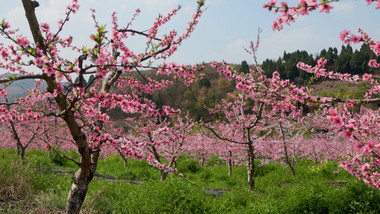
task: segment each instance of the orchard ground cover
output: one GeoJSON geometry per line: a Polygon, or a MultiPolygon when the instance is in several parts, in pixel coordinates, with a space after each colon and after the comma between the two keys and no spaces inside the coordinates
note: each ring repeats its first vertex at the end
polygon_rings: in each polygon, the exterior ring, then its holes
{"type": "MultiPolygon", "coordinates": [[[[129,160],[127,168],[123,166],[123,160],[117,156],[112,156],[105,160],[100,160],[98,173],[114,176],[117,180],[108,180],[96,178],[92,184],[88,194],[88,198],[83,206],[83,213],[301,213],[378,213],[380,209],[380,192],[373,187],[369,187],[344,171],[336,172],[340,168],[333,162],[326,162],[319,164],[306,160],[299,163],[295,169],[297,173],[295,177],[291,176],[290,169],[276,163],[271,163],[258,166],[255,176],[257,189],[250,192],[245,184],[245,167],[234,166],[232,177],[227,176],[227,166],[215,157],[209,160],[205,166],[201,166],[197,161],[183,157],[178,162],[178,168],[184,175],[183,179],[170,175],[165,182],[159,182],[160,174],[158,170],[153,168],[145,161],[129,160]],[[208,188],[225,191],[221,196],[215,196],[207,193],[208,188]],[[144,181],[140,184],[132,184],[123,179],[130,179],[144,181]]],[[[51,154],[37,150],[31,150],[26,157],[28,163],[21,164],[15,150],[1,149],[0,154],[1,183],[0,194],[1,203],[0,211],[10,213],[31,213],[50,212],[59,213],[64,211],[66,198],[66,192],[70,185],[71,175],[55,174],[51,169],[59,169],[75,170],[75,165],[56,157],[51,154]]]]}
{"type": "MultiPolygon", "coordinates": [[[[113,176],[117,180],[110,180],[95,178],[88,193],[88,197],[83,206],[83,213],[301,213],[378,213],[380,209],[380,191],[359,181],[330,161],[319,164],[306,160],[299,163],[295,168],[296,176],[292,177],[289,169],[276,163],[259,164],[255,173],[256,187],[255,191],[249,191],[245,183],[246,177],[244,167],[234,166],[232,177],[227,176],[227,166],[217,158],[213,157],[203,166],[196,161],[182,156],[178,162],[178,168],[184,175],[183,179],[171,175],[163,182],[159,181],[160,177],[159,171],[151,166],[145,161],[129,160],[127,167],[123,167],[123,160],[118,156],[114,155],[105,160],[101,159],[99,165],[99,173],[113,176]],[[207,193],[211,188],[224,191],[223,195],[217,196],[207,193]],[[139,180],[144,182],[139,184],[132,184],[123,179],[139,180]]],[[[26,158],[28,162],[22,164],[14,150],[6,149],[0,149],[1,164],[0,211],[8,213],[33,213],[50,212],[59,213],[64,211],[66,199],[66,192],[71,182],[71,176],[52,172],[52,168],[57,169],[75,170],[75,165],[51,154],[38,150],[30,150],[26,158]]]]}

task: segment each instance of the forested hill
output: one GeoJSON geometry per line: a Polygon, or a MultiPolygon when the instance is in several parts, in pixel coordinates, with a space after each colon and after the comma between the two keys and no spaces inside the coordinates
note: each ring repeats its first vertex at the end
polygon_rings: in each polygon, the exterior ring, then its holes
{"type": "MultiPolygon", "coordinates": [[[[234,82],[228,80],[218,74],[216,70],[210,66],[210,63],[204,63],[205,68],[204,71],[205,77],[193,83],[188,88],[183,82],[176,82],[172,85],[157,91],[153,94],[145,94],[144,97],[153,101],[160,107],[164,105],[167,105],[180,110],[184,113],[189,112],[191,117],[198,120],[203,119],[207,121],[213,120],[213,116],[208,114],[208,110],[204,107],[214,107],[221,99],[226,98],[227,93],[232,92],[235,90],[234,82]]],[[[153,79],[164,79],[174,80],[171,76],[161,74],[157,76],[155,75],[156,71],[142,71],[142,74],[153,79]]],[[[117,110],[112,110],[109,114],[112,119],[124,118],[120,116],[121,112],[117,110]]],[[[240,69],[241,65],[236,65],[236,69],[240,69]]],[[[137,76],[135,78],[143,81],[141,77],[137,76]]]]}
{"type": "Polygon", "coordinates": [[[284,52],[282,57],[280,57],[276,60],[267,59],[262,63],[262,68],[269,77],[275,70],[280,73],[281,78],[288,79],[301,85],[308,81],[311,75],[301,71],[296,66],[299,61],[312,65],[316,65],[319,58],[323,58],[327,59],[327,70],[342,73],[358,74],[361,75],[365,73],[374,73],[379,72],[379,69],[375,70],[367,65],[370,59],[375,59],[380,60],[370,49],[369,44],[363,44],[359,50],[354,50],[349,44],[345,46],[341,46],[340,53],[337,48],[333,48],[323,49],[318,55],[314,56],[304,51],[300,51],[298,50],[292,53],[288,53],[284,52]]]}
{"type": "MultiPolygon", "coordinates": [[[[267,76],[271,76],[274,71],[278,71],[283,79],[289,79],[299,85],[303,85],[310,84],[310,79],[311,75],[297,68],[296,65],[299,61],[309,64],[313,66],[317,64],[317,60],[322,57],[327,59],[327,69],[341,73],[362,74],[367,73],[371,73],[379,76],[380,71],[369,67],[368,63],[370,59],[376,59],[376,57],[370,49],[368,45],[363,44],[359,51],[354,51],[350,45],[343,46],[340,52],[335,48],[323,49],[318,55],[314,56],[304,51],[296,51],[292,53],[285,53],[276,61],[268,59],[263,62],[262,66],[263,70],[267,76]]],[[[190,116],[197,120],[202,119],[206,121],[214,120],[215,115],[209,115],[207,108],[204,106],[211,108],[220,102],[221,99],[226,98],[227,93],[232,93],[235,89],[234,83],[220,76],[215,69],[210,66],[210,63],[206,63],[204,73],[206,77],[194,83],[189,87],[181,83],[176,83],[156,92],[152,95],[144,95],[148,98],[154,101],[158,106],[167,105],[180,109],[184,112],[189,112],[190,116]]],[[[313,83],[312,87],[318,92],[320,96],[327,96],[347,98],[362,98],[367,85],[363,84],[336,83],[322,79],[313,83]]],[[[249,72],[249,65],[244,60],[241,65],[235,65],[235,69],[241,72],[249,72]]],[[[163,75],[155,76],[153,71],[145,71],[144,75],[154,78],[163,79],[169,79],[170,77],[163,75]]],[[[380,60],[379,56],[377,60],[380,60]]]]}

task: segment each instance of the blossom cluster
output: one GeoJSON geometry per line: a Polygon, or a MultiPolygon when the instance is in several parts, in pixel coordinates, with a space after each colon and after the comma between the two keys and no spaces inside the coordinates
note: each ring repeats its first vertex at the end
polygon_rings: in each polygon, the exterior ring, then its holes
{"type": "MultiPolygon", "coordinates": [[[[281,3],[277,0],[269,0],[263,7],[269,10],[280,14],[278,18],[273,22],[272,27],[273,30],[277,30],[279,31],[283,29],[284,24],[290,25],[291,22],[295,22],[296,19],[301,16],[309,15],[309,11],[310,12],[317,10],[321,12],[329,13],[333,6],[331,6],[331,3],[337,2],[340,0],[299,0],[295,6],[289,6],[287,2],[281,1],[281,3]]],[[[376,9],[380,9],[380,1],[377,0],[376,9]]],[[[367,0],[369,6],[376,1],[371,0],[367,0]]]]}

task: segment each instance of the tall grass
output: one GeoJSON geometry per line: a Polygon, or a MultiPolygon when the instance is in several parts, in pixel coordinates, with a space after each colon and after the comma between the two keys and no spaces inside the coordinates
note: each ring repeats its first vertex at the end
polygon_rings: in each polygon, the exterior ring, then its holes
{"type": "Polygon", "coordinates": [[[1,162],[0,163],[0,201],[4,202],[15,201],[23,199],[27,197],[31,194],[30,189],[31,191],[31,184],[34,178],[33,172],[29,165],[22,162],[17,156],[15,152],[10,151],[9,154],[4,153],[0,153],[1,162]]]}
{"type": "MultiPolygon", "coordinates": [[[[255,178],[257,188],[253,191],[248,190],[245,167],[234,166],[231,178],[226,165],[219,163],[212,164],[208,166],[201,166],[194,160],[183,158],[178,162],[177,170],[185,175],[183,179],[171,174],[164,183],[159,181],[160,174],[158,170],[143,161],[128,160],[128,165],[124,168],[122,159],[116,156],[112,156],[106,160],[100,160],[97,173],[114,176],[115,179],[94,178],[90,185],[83,207],[83,213],[380,213],[380,191],[366,185],[344,171],[340,171],[336,163],[328,161],[322,164],[316,164],[310,161],[301,161],[295,168],[297,176],[291,176],[290,170],[284,166],[274,163],[257,166],[255,178]],[[138,180],[143,182],[131,184],[129,180],[138,180]],[[220,191],[222,195],[210,194],[214,191],[220,191]]],[[[71,175],[58,174],[46,169],[57,168],[66,169],[74,171],[76,167],[68,162],[57,161],[47,153],[32,150],[27,154],[28,162],[24,164],[16,161],[17,157],[14,151],[0,149],[0,174],[1,188],[8,190],[1,192],[0,212],[21,213],[45,212],[56,213],[63,212],[68,191],[71,184],[71,175]],[[6,195],[8,201],[15,200],[34,205],[33,212],[19,204],[9,203],[2,203],[6,195]]]]}

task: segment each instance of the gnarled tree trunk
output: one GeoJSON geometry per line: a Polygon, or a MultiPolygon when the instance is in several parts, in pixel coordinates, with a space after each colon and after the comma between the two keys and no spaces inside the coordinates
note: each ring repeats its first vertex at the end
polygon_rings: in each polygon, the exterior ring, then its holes
{"type": "Polygon", "coordinates": [[[99,157],[99,152],[88,153],[89,149],[82,154],[81,155],[81,164],[84,159],[83,163],[88,161],[87,160],[89,156],[90,158],[91,165],[85,164],[81,165],[81,167],[73,176],[73,183],[70,189],[67,200],[66,205],[66,212],[70,214],[75,214],[80,213],[81,208],[85,198],[88,188],[89,183],[92,181],[97,166],[97,162],[99,157]]]}
{"type": "MultiPolygon", "coordinates": [[[[80,211],[88,189],[88,185],[89,181],[85,178],[83,179],[76,173],[73,178],[73,183],[70,189],[69,194],[67,199],[66,208],[67,213],[80,213],[80,211]]],[[[80,174],[80,173],[81,172],[77,173],[80,174]]]]}

